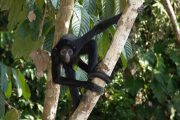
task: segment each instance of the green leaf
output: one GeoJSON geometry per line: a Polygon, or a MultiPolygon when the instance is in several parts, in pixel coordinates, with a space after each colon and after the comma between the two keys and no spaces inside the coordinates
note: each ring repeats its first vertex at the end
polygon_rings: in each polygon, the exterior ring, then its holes
{"type": "Polygon", "coordinates": [[[25,59],[28,59],[31,52],[35,49],[40,48],[43,42],[43,40],[32,40],[30,35],[25,36],[25,37],[23,40],[17,32],[15,35],[15,40],[12,46],[12,53],[15,58],[18,58],[23,56],[25,59]]]}
{"type": "Polygon", "coordinates": [[[23,96],[26,100],[30,98],[31,94],[29,86],[28,86],[24,77],[22,73],[18,70],[15,72],[17,72],[18,78],[19,79],[22,90],[22,94],[23,96]]]}
{"type": "Polygon", "coordinates": [[[180,104],[180,94],[177,94],[173,99],[173,104],[178,113],[180,113],[180,106],[179,108],[180,104]]]}
{"type": "Polygon", "coordinates": [[[115,13],[117,14],[123,11],[126,5],[126,0],[114,0],[115,2],[115,13]]]}
{"type": "Polygon", "coordinates": [[[164,89],[161,84],[160,84],[156,81],[155,81],[151,84],[151,88],[153,92],[155,99],[156,97],[158,101],[163,104],[164,102],[165,104],[166,99],[166,95],[164,91],[163,93],[164,89]]]}
{"type": "Polygon", "coordinates": [[[10,6],[12,1],[10,0],[1,0],[0,3],[1,3],[0,6],[1,10],[5,10],[9,9],[10,6]]]}
{"type": "Polygon", "coordinates": [[[165,71],[166,66],[165,66],[163,57],[160,55],[156,55],[157,62],[156,63],[156,67],[155,67],[157,72],[164,73],[165,71]]]}
{"type": "Polygon", "coordinates": [[[8,21],[9,21],[8,25],[8,29],[11,30],[13,30],[17,25],[20,21],[21,20],[23,19],[21,18],[25,19],[25,15],[22,10],[24,2],[24,0],[18,0],[14,1],[15,0],[11,1],[10,5],[9,6],[10,10],[9,11],[8,21]]]}
{"type": "Polygon", "coordinates": [[[0,118],[2,118],[4,116],[5,112],[5,102],[4,97],[0,89],[0,118]]]}
{"type": "Polygon", "coordinates": [[[109,17],[114,15],[115,11],[115,4],[114,0],[102,0],[102,12],[103,18],[109,18],[109,17]]]}
{"type": "Polygon", "coordinates": [[[122,53],[120,56],[123,68],[125,70],[127,66],[127,61],[128,63],[126,56],[125,57],[125,52],[123,50],[122,53]]]}
{"type": "Polygon", "coordinates": [[[169,94],[173,94],[175,91],[176,86],[177,82],[176,84],[177,81],[171,78],[172,79],[168,79],[167,88],[167,90],[169,94]]]}
{"type": "Polygon", "coordinates": [[[131,59],[133,56],[133,52],[131,43],[129,39],[128,39],[124,47],[125,53],[127,60],[131,59]]]}
{"type": "Polygon", "coordinates": [[[100,37],[101,38],[97,40],[98,50],[98,55],[101,57],[99,58],[103,58],[105,55],[110,45],[110,40],[108,39],[109,37],[107,33],[108,32],[104,32],[104,33],[99,35],[100,37]]]}
{"type": "Polygon", "coordinates": [[[154,72],[154,76],[157,81],[161,84],[163,84],[169,81],[170,78],[169,77],[167,74],[160,73],[158,72],[154,72]]]}
{"type": "Polygon", "coordinates": [[[170,55],[170,57],[177,66],[180,65],[180,50],[176,50],[178,51],[171,51],[169,55],[170,55]]]}
{"type": "Polygon", "coordinates": [[[96,0],[84,0],[83,2],[83,6],[89,14],[94,14],[96,10],[96,0]]]}
{"type": "Polygon", "coordinates": [[[13,77],[15,81],[17,89],[18,95],[18,97],[22,96],[22,90],[20,82],[18,78],[17,71],[14,69],[12,69],[13,75],[13,77]]]}
{"type": "Polygon", "coordinates": [[[14,109],[9,110],[6,114],[4,118],[4,120],[19,120],[19,114],[17,110],[18,109],[12,108],[14,109]]]}
{"type": "Polygon", "coordinates": [[[23,96],[26,100],[30,98],[31,94],[29,87],[26,82],[24,77],[20,71],[18,70],[13,69],[13,76],[16,82],[16,84],[18,92],[18,97],[22,96],[23,94],[23,96]]]}
{"type": "Polygon", "coordinates": [[[7,89],[8,87],[8,76],[7,71],[8,73],[7,68],[7,66],[2,63],[0,63],[0,76],[1,74],[0,79],[0,83],[1,89],[4,93],[7,89]]]}
{"type": "Polygon", "coordinates": [[[77,36],[81,36],[87,32],[89,30],[90,26],[90,17],[86,10],[80,5],[76,3],[74,8],[74,12],[72,20],[72,30],[73,34],[77,36]]]}
{"type": "Polygon", "coordinates": [[[46,1],[40,0],[36,0],[35,2],[38,8],[42,10],[43,8],[44,2],[46,1]]]}
{"type": "Polygon", "coordinates": [[[130,78],[125,80],[125,84],[129,91],[133,96],[135,96],[140,88],[143,88],[144,82],[143,81],[138,79],[134,80],[133,78],[130,78]]]}
{"type": "Polygon", "coordinates": [[[8,82],[8,87],[6,91],[5,92],[5,96],[8,98],[10,98],[12,93],[12,81],[10,79],[8,82]]]}
{"type": "MultiPolygon", "coordinates": [[[[54,27],[52,28],[51,29],[47,34],[43,45],[43,49],[48,50],[46,51],[51,51],[52,46],[52,42],[54,35],[55,28],[54,27]]],[[[45,29],[45,28],[44,27],[44,29],[45,29]]]]}
{"type": "Polygon", "coordinates": [[[178,66],[177,67],[177,73],[180,78],[180,65],[178,66]]]}

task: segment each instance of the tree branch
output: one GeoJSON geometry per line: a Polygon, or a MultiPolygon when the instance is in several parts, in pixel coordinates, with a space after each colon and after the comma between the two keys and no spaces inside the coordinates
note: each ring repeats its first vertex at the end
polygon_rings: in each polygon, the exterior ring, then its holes
{"type": "Polygon", "coordinates": [[[173,8],[169,0],[162,0],[162,3],[168,14],[172,23],[173,28],[177,39],[177,41],[180,45],[180,29],[178,23],[176,19],[175,12],[174,14],[173,8]]]}
{"type": "MultiPolygon", "coordinates": [[[[104,71],[104,72],[110,76],[120,56],[122,50],[126,42],[130,32],[138,13],[137,11],[139,7],[141,7],[144,1],[142,0],[129,0],[129,2],[126,7],[124,13],[120,19],[118,23],[119,23],[119,26],[113,38],[112,44],[111,45],[105,57],[99,66],[100,70],[104,71]]],[[[90,114],[95,105],[98,100],[100,96],[96,93],[89,90],[88,90],[81,101],[80,104],[71,117],[70,120],[86,120],[90,114]]],[[[93,81],[96,84],[100,86],[105,87],[105,83],[100,79],[98,78],[94,78],[93,81]]]]}
{"type": "MultiPolygon", "coordinates": [[[[44,105],[44,109],[42,117],[43,120],[53,120],[55,119],[58,103],[59,96],[60,92],[60,86],[52,82],[51,67],[51,62],[48,67],[48,81],[46,86],[45,97],[44,105]]],[[[55,25],[55,32],[54,37],[53,46],[58,42],[60,37],[63,35],[68,33],[69,26],[71,17],[72,15],[74,4],[74,0],[61,0],[60,3],[60,9],[59,9],[55,25]]]]}

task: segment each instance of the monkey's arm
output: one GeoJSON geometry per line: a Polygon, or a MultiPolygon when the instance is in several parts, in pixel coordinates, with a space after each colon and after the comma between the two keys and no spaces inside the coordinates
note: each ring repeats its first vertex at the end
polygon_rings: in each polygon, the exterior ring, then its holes
{"type": "Polygon", "coordinates": [[[51,69],[52,73],[52,76],[53,82],[57,82],[59,80],[60,68],[60,62],[61,64],[59,57],[57,50],[58,49],[53,48],[55,49],[52,49],[51,55],[52,65],[51,69]]]}
{"type": "Polygon", "coordinates": [[[88,73],[88,69],[89,69],[87,64],[83,61],[80,59],[78,62],[78,66],[86,72],[88,73]]]}
{"type": "Polygon", "coordinates": [[[92,91],[97,92],[99,94],[103,94],[104,90],[105,89],[95,84],[90,82],[91,81],[81,81],[70,78],[62,77],[61,76],[59,80],[54,81],[55,83],[67,86],[76,87],[82,87],[86,89],[88,89],[92,91]]]}

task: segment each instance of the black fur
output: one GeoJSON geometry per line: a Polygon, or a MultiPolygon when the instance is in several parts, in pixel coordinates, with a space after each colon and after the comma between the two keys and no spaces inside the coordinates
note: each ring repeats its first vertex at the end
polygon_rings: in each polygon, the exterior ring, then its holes
{"type": "Polygon", "coordinates": [[[89,31],[81,37],[78,37],[74,35],[70,34],[63,36],[57,44],[52,50],[51,56],[52,60],[52,77],[54,82],[58,84],[70,86],[71,93],[75,102],[76,107],[80,98],[79,96],[79,92],[77,87],[83,87],[90,90],[94,91],[100,94],[102,94],[104,90],[103,88],[99,86],[92,83],[88,80],[89,81],[83,81],[75,80],[75,72],[73,69],[73,65],[76,64],[88,73],[90,79],[92,79],[92,77],[98,77],[102,79],[107,83],[109,83],[110,82],[109,77],[105,74],[99,71],[97,73],[96,68],[96,66],[98,62],[97,47],[96,41],[92,39],[94,36],[100,33],[105,30],[112,25],[117,23],[118,19],[120,18],[121,14],[119,14],[115,16],[101,22],[94,26],[94,28],[89,31]],[[70,62],[67,64],[63,62],[60,56],[60,51],[63,46],[68,46],[73,50],[73,54],[70,59],[70,62]],[[88,56],[88,64],[84,63],[80,58],[79,56],[83,54],[87,54],[88,56]],[[60,69],[61,64],[65,70],[66,77],[64,77],[60,76],[60,69]]]}

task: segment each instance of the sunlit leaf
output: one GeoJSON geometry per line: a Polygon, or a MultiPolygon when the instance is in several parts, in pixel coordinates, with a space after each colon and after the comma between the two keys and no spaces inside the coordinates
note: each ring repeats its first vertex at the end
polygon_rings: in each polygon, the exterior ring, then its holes
{"type": "Polygon", "coordinates": [[[8,87],[6,91],[5,92],[5,96],[8,98],[10,98],[12,94],[12,81],[10,79],[8,82],[8,87]]]}
{"type": "Polygon", "coordinates": [[[22,90],[20,80],[18,78],[17,71],[14,69],[12,69],[13,74],[13,78],[14,78],[17,89],[18,95],[18,97],[22,96],[22,90]]]}
{"type": "Polygon", "coordinates": [[[26,82],[26,81],[22,73],[18,70],[16,71],[17,73],[19,81],[20,79],[20,83],[22,90],[22,94],[25,99],[29,99],[31,95],[30,89],[27,83],[26,82]]]}

